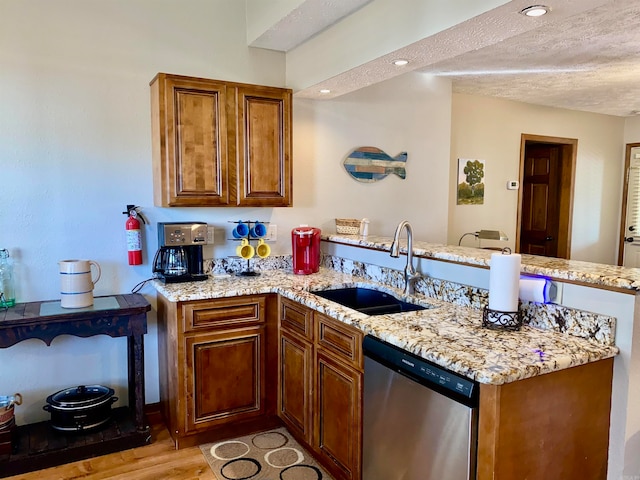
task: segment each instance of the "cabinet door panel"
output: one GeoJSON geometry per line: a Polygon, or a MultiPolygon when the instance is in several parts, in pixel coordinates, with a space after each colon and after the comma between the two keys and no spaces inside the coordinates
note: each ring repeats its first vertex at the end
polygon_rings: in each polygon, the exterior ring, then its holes
{"type": "Polygon", "coordinates": [[[224,421],[228,422],[232,416],[238,420],[243,418],[262,414],[264,407],[265,384],[261,380],[264,376],[264,348],[262,344],[264,327],[254,328],[216,334],[192,336],[185,338],[187,366],[187,412],[186,431],[203,429],[224,421]]]}
{"type": "Polygon", "coordinates": [[[291,206],[291,95],[289,91],[262,87],[238,88],[237,93],[237,144],[238,176],[237,180],[238,196],[238,204],[248,206],[291,206]]]}
{"type": "Polygon", "coordinates": [[[151,84],[152,100],[153,150],[154,176],[154,203],[161,206],[212,206],[229,204],[227,136],[226,121],[227,86],[223,83],[210,80],[163,74],[159,74],[151,84]]]}
{"type": "Polygon", "coordinates": [[[309,443],[311,443],[311,430],[312,426],[311,417],[311,392],[313,352],[311,344],[290,334],[283,332],[281,336],[280,347],[280,383],[279,394],[280,416],[290,429],[294,430],[309,443]]]}
{"type": "Polygon", "coordinates": [[[361,433],[362,373],[350,368],[329,356],[318,352],[316,366],[316,388],[317,394],[315,410],[316,434],[315,444],[321,454],[334,465],[341,477],[348,479],[360,479],[361,433]]]}
{"type": "Polygon", "coordinates": [[[222,188],[220,136],[219,126],[220,92],[199,92],[177,88],[173,91],[176,109],[175,123],[176,139],[176,157],[175,166],[176,196],[196,195],[201,196],[219,196],[222,188]]]}

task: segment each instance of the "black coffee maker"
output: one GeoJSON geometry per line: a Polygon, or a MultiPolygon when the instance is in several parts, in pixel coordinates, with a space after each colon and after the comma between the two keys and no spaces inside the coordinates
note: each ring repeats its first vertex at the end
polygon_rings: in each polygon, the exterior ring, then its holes
{"type": "Polygon", "coordinates": [[[174,283],[206,280],[208,276],[203,272],[203,254],[202,245],[207,244],[207,224],[203,222],[178,222],[168,223],[158,222],[158,250],[154,258],[153,267],[154,277],[166,283],[174,283]]]}

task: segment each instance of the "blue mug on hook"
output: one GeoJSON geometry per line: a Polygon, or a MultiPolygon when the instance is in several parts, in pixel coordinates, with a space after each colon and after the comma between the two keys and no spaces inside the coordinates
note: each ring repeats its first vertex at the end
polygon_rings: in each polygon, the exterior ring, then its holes
{"type": "Polygon", "coordinates": [[[251,229],[250,234],[252,238],[261,238],[265,236],[267,232],[267,228],[266,227],[263,223],[259,222],[255,222],[254,226],[251,229]]]}
{"type": "Polygon", "coordinates": [[[249,233],[249,228],[247,224],[242,222],[243,221],[239,221],[234,229],[233,228],[232,234],[234,238],[242,238],[246,237],[249,233]]]}

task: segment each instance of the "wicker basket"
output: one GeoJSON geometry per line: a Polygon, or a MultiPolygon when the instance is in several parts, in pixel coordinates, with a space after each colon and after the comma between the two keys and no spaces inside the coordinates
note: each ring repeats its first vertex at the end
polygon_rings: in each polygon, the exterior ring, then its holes
{"type": "Polygon", "coordinates": [[[360,231],[360,225],[361,221],[357,219],[340,219],[336,218],[336,232],[339,234],[357,235],[360,231]]]}

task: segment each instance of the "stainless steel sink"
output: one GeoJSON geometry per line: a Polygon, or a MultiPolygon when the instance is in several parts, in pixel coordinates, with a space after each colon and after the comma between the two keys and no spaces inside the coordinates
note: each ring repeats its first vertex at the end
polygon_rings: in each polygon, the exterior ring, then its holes
{"type": "Polygon", "coordinates": [[[428,307],[420,305],[406,302],[384,292],[362,287],[350,287],[337,289],[312,292],[314,294],[344,306],[369,315],[378,315],[423,310],[428,307]]]}

